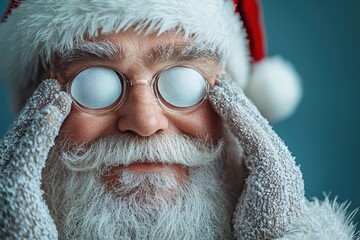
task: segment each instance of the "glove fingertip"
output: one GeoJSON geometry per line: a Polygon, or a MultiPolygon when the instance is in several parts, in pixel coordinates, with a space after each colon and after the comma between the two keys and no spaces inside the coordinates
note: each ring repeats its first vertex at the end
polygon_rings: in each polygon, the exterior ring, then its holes
{"type": "Polygon", "coordinates": [[[43,80],[41,84],[47,85],[57,90],[60,90],[62,87],[61,83],[57,80],[53,78],[51,78],[43,80]]]}
{"type": "Polygon", "coordinates": [[[55,97],[51,103],[49,104],[51,105],[59,109],[59,110],[62,114],[66,116],[70,113],[72,100],[71,101],[71,97],[65,92],[61,91],[55,95],[55,97]]]}
{"type": "Polygon", "coordinates": [[[60,108],[50,104],[48,104],[42,109],[36,115],[31,125],[29,133],[35,137],[39,137],[45,141],[46,148],[50,148],[54,139],[58,134],[60,129],[63,122],[66,117],[66,115],[61,112],[60,108]]]}

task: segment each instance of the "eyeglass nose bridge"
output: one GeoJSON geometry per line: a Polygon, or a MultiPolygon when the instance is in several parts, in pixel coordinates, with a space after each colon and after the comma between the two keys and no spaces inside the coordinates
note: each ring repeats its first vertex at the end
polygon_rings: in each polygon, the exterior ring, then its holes
{"type": "Polygon", "coordinates": [[[126,80],[128,81],[130,86],[139,85],[147,85],[151,86],[152,85],[152,81],[151,80],[147,80],[143,79],[141,80],[126,80]]]}
{"type": "Polygon", "coordinates": [[[154,87],[154,78],[147,80],[146,79],[132,80],[125,78],[123,78],[128,86],[125,90],[124,98],[126,98],[129,93],[130,87],[137,85],[149,86],[151,88],[151,92],[156,102],[161,106],[162,106],[161,102],[158,95],[157,95],[155,90],[154,87]]]}
{"type": "Polygon", "coordinates": [[[151,93],[152,91],[153,96],[157,102],[159,101],[158,96],[155,94],[153,85],[154,83],[154,81],[152,79],[148,80],[144,79],[134,80],[125,79],[126,82],[129,87],[127,89],[123,89],[126,91],[125,96],[128,94],[129,88],[130,87],[137,85],[149,86],[151,89],[151,93]]]}

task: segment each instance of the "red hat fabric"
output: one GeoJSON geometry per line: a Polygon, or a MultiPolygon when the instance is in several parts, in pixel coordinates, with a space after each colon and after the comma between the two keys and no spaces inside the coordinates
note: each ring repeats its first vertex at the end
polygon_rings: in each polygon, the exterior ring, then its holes
{"type": "Polygon", "coordinates": [[[21,0],[11,0],[11,1],[2,19],[2,22],[6,22],[6,21],[8,17],[11,13],[11,11],[15,8],[19,6],[19,4],[23,1],[21,0]]]}
{"type": "Polygon", "coordinates": [[[255,0],[239,0],[241,1],[234,0],[235,6],[236,6],[236,10],[240,15],[243,21],[244,26],[247,33],[247,37],[249,41],[249,47],[251,56],[253,61],[257,62],[262,60],[266,55],[266,49],[264,32],[263,28],[263,24],[261,8],[259,3],[255,0]]]}

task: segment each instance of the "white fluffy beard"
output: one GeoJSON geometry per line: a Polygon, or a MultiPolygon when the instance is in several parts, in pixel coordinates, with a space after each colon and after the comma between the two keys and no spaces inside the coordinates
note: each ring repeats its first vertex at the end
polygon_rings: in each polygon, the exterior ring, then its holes
{"type": "Polygon", "coordinates": [[[60,142],[51,150],[43,177],[43,186],[50,211],[58,228],[60,239],[215,239],[231,239],[231,209],[229,197],[218,174],[218,160],[223,148],[222,142],[212,147],[200,141],[181,135],[161,135],[145,140],[125,134],[118,137],[97,140],[89,146],[72,146],[70,152],[58,146],[65,145],[60,142]],[[184,183],[178,183],[175,172],[167,171],[148,173],[142,173],[124,170],[118,173],[118,181],[110,191],[101,181],[100,177],[104,170],[111,166],[122,164],[129,164],[138,160],[143,161],[174,163],[180,163],[188,168],[188,176],[184,183]]]}

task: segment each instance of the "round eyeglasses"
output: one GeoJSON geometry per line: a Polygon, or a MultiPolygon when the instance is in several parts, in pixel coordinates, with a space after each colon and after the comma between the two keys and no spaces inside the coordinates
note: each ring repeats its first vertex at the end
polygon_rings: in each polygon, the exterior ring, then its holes
{"type": "MultiPolygon", "coordinates": [[[[75,107],[84,112],[95,114],[103,114],[112,112],[118,109],[125,100],[128,90],[132,85],[143,84],[143,81],[137,83],[126,79],[124,75],[110,68],[96,66],[84,69],[76,74],[72,78],[66,85],[66,90],[71,96],[75,107]]],[[[209,90],[209,84],[199,71],[187,66],[175,66],[163,70],[158,73],[148,82],[159,105],[166,110],[175,113],[185,113],[193,111],[201,105],[207,97],[209,90]]]]}

